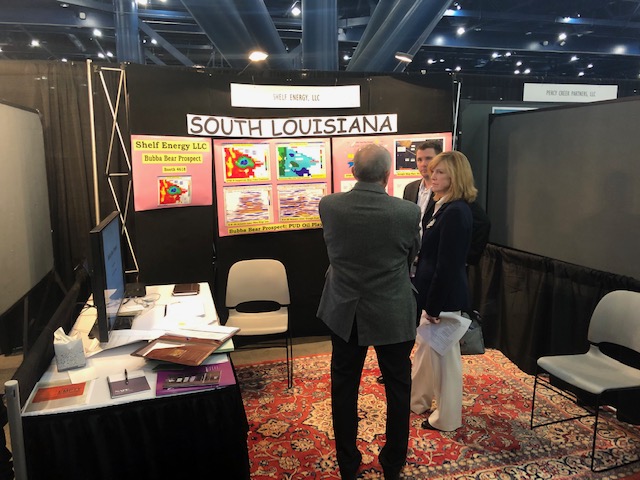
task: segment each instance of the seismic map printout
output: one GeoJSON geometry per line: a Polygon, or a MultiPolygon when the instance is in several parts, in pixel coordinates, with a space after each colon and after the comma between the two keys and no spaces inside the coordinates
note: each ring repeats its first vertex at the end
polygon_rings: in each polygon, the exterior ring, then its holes
{"type": "Polygon", "coordinates": [[[326,184],[298,184],[278,185],[279,220],[282,222],[289,221],[300,221],[319,220],[319,216],[318,205],[321,199],[326,193],[326,184]]]}
{"type": "Polygon", "coordinates": [[[341,137],[332,139],[332,150],[333,192],[348,191],[353,187],[355,180],[351,171],[355,154],[363,145],[374,143],[387,149],[391,155],[392,163],[391,173],[387,187],[387,194],[402,198],[405,185],[421,177],[416,165],[416,153],[419,146],[428,139],[440,142],[444,151],[452,149],[452,135],[449,131],[445,133],[430,133],[403,135],[386,135],[351,137],[341,137]]]}
{"type": "Polygon", "coordinates": [[[222,236],[321,228],[318,207],[320,199],[330,192],[331,172],[331,142],[330,138],[304,139],[234,139],[214,140],[213,149],[218,215],[218,234],[222,236]]]}
{"type": "Polygon", "coordinates": [[[299,143],[279,144],[276,146],[278,161],[278,179],[293,179],[297,180],[304,179],[315,178],[326,179],[326,164],[327,160],[324,142],[310,142],[308,143],[299,143]]]}

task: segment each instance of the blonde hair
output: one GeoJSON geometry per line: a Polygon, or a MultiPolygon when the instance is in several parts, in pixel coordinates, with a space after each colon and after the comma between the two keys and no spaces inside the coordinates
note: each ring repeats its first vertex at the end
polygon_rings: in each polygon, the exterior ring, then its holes
{"type": "Polygon", "coordinates": [[[474,185],[473,175],[470,164],[466,156],[462,153],[458,151],[447,151],[439,154],[430,161],[428,168],[430,175],[438,164],[443,163],[451,179],[451,184],[447,196],[447,201],[452,201],[462,199],[469,203],[475,201],[477,194],[477,190],[474,185]]]}

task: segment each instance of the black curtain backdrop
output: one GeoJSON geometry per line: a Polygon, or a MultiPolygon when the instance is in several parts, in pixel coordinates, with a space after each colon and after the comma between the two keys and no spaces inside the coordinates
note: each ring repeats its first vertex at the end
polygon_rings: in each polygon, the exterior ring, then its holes
{"type": "MultiPolygon", "coordinates": [[[[54,62],[8,61],[3,60],[0,64],[0,100],[38,110],[43,126],[55,268],[66,290],[74,283],[76,267],[85,263],[89,250],[88,233],[95,225],[89,101],[87,83],[87,64],[54,62]]],[[[117,209],[106,180],[106,164],[111,132],[111,112],[96,71],[99,66],[92,65],[94,92],[98,162],[98,178],[102,216],[117,209]]],[[[55,284],[52,289],[45,284],[52,279],[46,279],[29,294],[30,306],[30,324],[28,338],[34,341],[57,307],[64,295],[55,284]]],[[[0,319],[0,351],[6,353],[22,345],[22,308],[19,304],[0,319]]],[[[126,167],[124,156],[116,147],[112,156],[112,170],[126,167]]],[[[126,177],[114,180],[114,189],[123,199],[126,195],[126,177]]],[[[104,82],[108,89],[117,91],[118,83],[114,75],[107,75],[104,82]]],[[[80,301],[85,300],[90,290],[88,285],[80,295],[80,301]]],[[[120,116],[122,121],[126,110],[123,104],[120,116]]],[[[130,256],[127,261],[130,269],[132,264],[130,256]]]]}
{"type": "Polygon", "coordinates": [[[511,249],[489,244],[477,266],[471,267],[469,276],[473,295],[473,303],[483,316],[483,331],[487,346],[499,349],[522,370],[530,374],[535,372],[537,358],[545,355],[583,353],[588,349],[587,333],[590,317],[600,299],[606,294],[615,290],[640,291],[640,282],[632,278],[599,271],[511,249]]]}

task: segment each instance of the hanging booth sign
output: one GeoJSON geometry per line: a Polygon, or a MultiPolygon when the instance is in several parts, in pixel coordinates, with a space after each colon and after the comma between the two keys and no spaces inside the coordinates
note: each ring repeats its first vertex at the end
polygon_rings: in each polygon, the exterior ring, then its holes
{"type": "Polygon", "coordinates": [[[212,140],[207,138],[136,135],[132,135],[132,170],[134,193],[134,206],[136,211],[196,205],[212,205],[212,140]]]}
{"type": "Polygon", "coordinates": [[[259,85],[230,83],[231,105],[235,107],[305,109],[336,108],[360,108],[360,85],[334,86],[303,86],[281,85],[259,85]]]}

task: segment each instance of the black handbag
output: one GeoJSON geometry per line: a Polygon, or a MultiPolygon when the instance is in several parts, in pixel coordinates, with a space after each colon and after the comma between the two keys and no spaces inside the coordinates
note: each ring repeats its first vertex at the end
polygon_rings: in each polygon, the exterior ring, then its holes
{"type": "Polygon", "coordinates": [[[460,341],[460,350],[462,355],[466,355],[483,354],[485,351],[484,341],[482,329],[482,320],[479,312],[474,311],[469,314],[463,311],[462,315],[470,319],[471,319],[471,324],[463,336],[460,341]]]}

